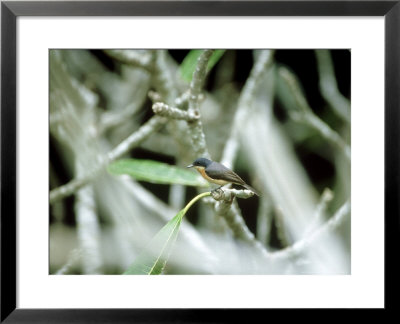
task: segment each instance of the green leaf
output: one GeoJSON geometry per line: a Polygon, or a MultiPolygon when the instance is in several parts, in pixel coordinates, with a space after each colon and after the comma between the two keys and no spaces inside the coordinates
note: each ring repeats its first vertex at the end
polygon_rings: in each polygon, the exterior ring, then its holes
{"type": "Polygon", "coordinates": [[[191,186],[200,186],[204,187],[208,185],[206,181],[196,172],[159,162],[150,160],[126,159],[121,159],[112,163],[108,166],[108,170],[111,174],[118,175],[127,174],[136,179],[136,180],[145,181],[158,184],[179,184],[191,186]]]}
{"type": "Polygon", "coordinates": [[[180,211],[177,215],[160,230],[141,254],[137,258],[134,262],[124,274],[155,275],[161,274],[169,257],[169,255],[176,240],[182,219],[183,215],[183,211],[180,211]]]}
{"type": "MultiPolygon", "coordinates": [[[[197,64],[197,61],[203,50],[191,50],[187,55],[182,62],[180,66],[180,70],[182,78],[186,81],[190,82],[191,80],[197,64]]],[[[208,63],[207,70],[209,71],[212,69],[222,56],[224,54],[225,50],[215,50],[210,58],[208,63]]]]}
{"type": "Polygon", "coordinates": [[[198,200],[206,196],[210,195],[210,192],[206,192],[197,196],[189,202],[185,208],[183,209],[175,216],[157,233],[146,247],[124,274],[153,275],[157,275],[161,274],[167,262],[178,235],[182,219],[192,205],[198,200]]]}

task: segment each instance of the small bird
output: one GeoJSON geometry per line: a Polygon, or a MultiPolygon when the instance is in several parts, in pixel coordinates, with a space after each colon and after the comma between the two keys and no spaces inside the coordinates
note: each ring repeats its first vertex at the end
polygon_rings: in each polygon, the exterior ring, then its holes
{"type": "Polygon", "coordinates": [[[256,190],[247,184],[234,172],[220,163],[204,158],[198,158],[190,165],[186,167],[189,168],[193,167],[201,174],[203,178],[212,183],[217,184],[221,186],[231,183],[241,186],[253,192],[258,196],[259,196],[256,190]]]}

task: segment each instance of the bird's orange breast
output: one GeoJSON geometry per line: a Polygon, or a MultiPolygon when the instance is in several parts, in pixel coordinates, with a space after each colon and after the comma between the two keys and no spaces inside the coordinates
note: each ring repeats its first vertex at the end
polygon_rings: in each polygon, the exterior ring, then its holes
{"type": "Polygon", "coordinates": [[[206,173],[205,168],[201,167],[195,167],[197,171],[201,174],[203,178],[212,183],[214,183],[220,185],[224,185],[230,182],[223,180],[214,179],[209,177],[206,173]]]}

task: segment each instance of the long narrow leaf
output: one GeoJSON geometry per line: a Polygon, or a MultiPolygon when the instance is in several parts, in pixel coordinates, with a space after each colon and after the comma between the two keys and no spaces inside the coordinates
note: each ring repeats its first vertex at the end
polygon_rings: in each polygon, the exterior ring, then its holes
{"type": "Polygon", "coordinates": [[[178,167],[155,161],[150,160],[128,159],[122,159],[114,162],[108,166],[108,170],[111,174],[118,175],[127,174],[136,179],[136,180],[145,181],[158,184],[179,184],[191,186],[200,186],[204,187],[208,185],[197,173],[190,170],[183,169],[178,167]]]}
{"type": "Polygon", "coordinates": [[[210,195],[210,192],[206,192],[197,196],[189,202],[185,208],[183,209],[175,216],[157,233],[146,247],[124,274],[153,275],[157,275],[161,274],[167,262],[179,232],[181,222],[183,217],[192,205],[198,200],[206,196],[210,195]]]}

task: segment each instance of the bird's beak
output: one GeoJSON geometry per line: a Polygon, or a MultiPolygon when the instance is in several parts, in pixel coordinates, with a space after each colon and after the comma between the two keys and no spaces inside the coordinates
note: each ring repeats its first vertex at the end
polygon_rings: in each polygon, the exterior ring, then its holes
{"type": "Polygon", "coordinates": [[[188,165],[187,168],[190,168],[195,166],[192,164],[188,165]]]}

